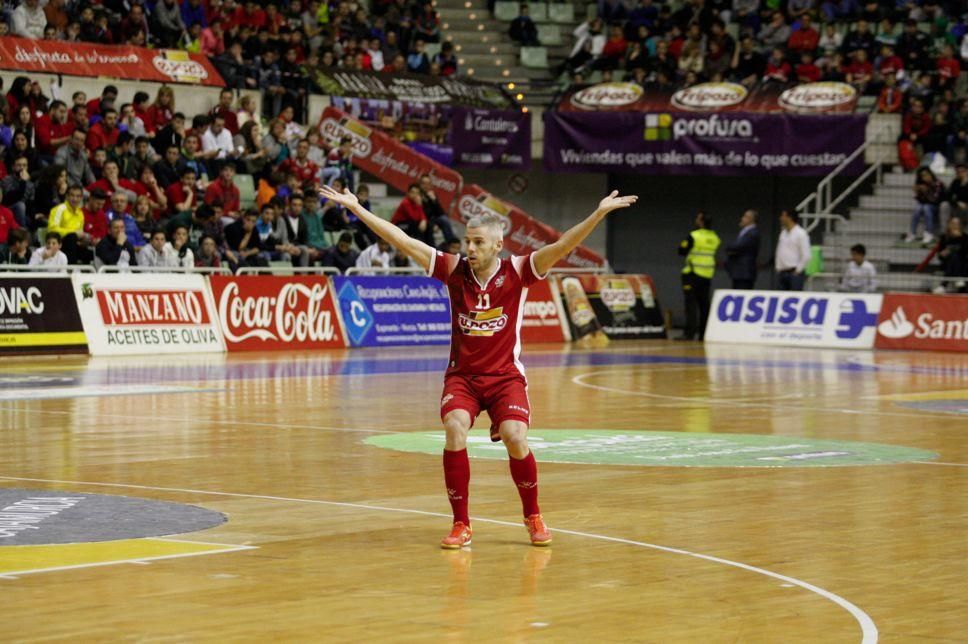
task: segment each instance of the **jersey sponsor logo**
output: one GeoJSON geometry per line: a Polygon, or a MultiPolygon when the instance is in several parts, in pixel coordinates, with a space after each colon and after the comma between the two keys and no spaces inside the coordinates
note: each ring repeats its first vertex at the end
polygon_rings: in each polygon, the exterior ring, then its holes
{"type": "Polygon", "coordinates": [[[495,279],[494,286],[497,288],[502,287],[505,281],[505,277],[504,275],[500,275],[495,279]]]}
{"type": "Polygon", "coordinates": [[[464,335],[489,337],[501,331],[507,326],[508,320],[508,316],[503,313],[503,306],[498,308],[482,311],[475,311],[468,314],[461,313],[458,317],[459,325],[464,335]]]}

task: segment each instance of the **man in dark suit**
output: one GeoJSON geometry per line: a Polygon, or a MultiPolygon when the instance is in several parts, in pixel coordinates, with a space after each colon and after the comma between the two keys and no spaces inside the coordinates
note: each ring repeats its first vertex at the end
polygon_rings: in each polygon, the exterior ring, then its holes
{"type": "Polygon", "coordinates": [[[739,222],[740,230],[735,240],[727,244],[726,249],[727,259],[725,265],[726,270],[732,281],[732,288],[749,290],[754,288],[757,271],[757,262],[760,245],[760,235],[756,224],[757,218],[757,211],[751,209],[744,212],[739,222]]]}

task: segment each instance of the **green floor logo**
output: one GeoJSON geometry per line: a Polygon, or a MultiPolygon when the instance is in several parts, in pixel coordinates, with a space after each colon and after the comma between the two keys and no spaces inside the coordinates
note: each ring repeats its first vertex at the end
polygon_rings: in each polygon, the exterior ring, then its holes
{"type": "MultiPolygon", "coordinates": [[[[738,434],[702,434],[671,432],[590,430],[549,430],[531,429],[529,433],[529,442],[537,458],[544,462],[619,465],[717,467],[813,467],[902,463],[938,458],[934,452],[900,446],[849,441],[806,439],[793,437],[738,434]]],[[[444,444],[444,432],[418,432],[381,435],[368,438],[363,443],[397,451],[439,454],[444,444]]],[[[506,451],[502,443],[493,443],[485,436],[471,436],[468,442],[468,452],[471,457],[490,459],[506,459],[506,451]]]]}

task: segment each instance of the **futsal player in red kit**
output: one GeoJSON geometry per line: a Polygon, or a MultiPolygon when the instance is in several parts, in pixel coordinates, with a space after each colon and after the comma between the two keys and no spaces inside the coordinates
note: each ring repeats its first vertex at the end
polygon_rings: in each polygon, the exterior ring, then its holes
{"type": "Polygon", "coordinates": [[[547,546],[552,538],[538,508],[537,467],[526,438],[531,414],[524,369],[520,361],[521,342],[520,331],[528,287],[546,277],[548,271],[583,241],[609,212],[634,204],[637,196],[619,197],[616,190],[602,200],[594,212],[554,242],[526,256],[498,257],[503,248],[503,231],[501,219],[491,214],[469,219],[465,235],[467,257],[440,252],[362,207],[353,194],[322,187],[319,194],[349,209],[374,232],[425,269],[433,277],[448,285],[452,312],[452,341],[440,406],[446,437],[443,458],[444,479],[455,519],[450,534],[441,541],[441,548],[456,549],[471,543],[472,533],[468,511],[470,471],[466,447],[468,433],[480,411],[486,410],[492,422],[491,439],[503,441],[509,455],[510,471],[522,502],[525,525],[534,546],[547,546]]]}

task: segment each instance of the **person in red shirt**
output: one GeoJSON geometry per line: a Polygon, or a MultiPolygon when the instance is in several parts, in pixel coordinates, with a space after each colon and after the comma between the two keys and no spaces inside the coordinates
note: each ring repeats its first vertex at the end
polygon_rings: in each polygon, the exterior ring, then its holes
{"type": "Polygon", "coordinates": [[[910,105],[910,109],[904,116],[902,120],[902,134],[904,138],[912,142],[917,142],[928,134],[932,126],[932,120],[930,115],[926,112],[924,104],[920,99],[912,99],[910,105]]]}
{"type": "Polygon", "coordinates": [[[391,223],[402,229],[410,237],[426,241],[430,236],[431,232],[427,218],[422,206],[422,198],[419,184],[411,184],[408,188],[407,195],[398,206],[391,219],[391,223]]]}
{"type": "Polygon", "coordinates": [[[310,146],[308,139],[301,139],[297,144],[295,157],[291,157],[285,161],[280,165],[279,170],[285,174],[292,174],[296,176],[302,186],[311,185],[314,190],[319,186],[319,167],[312,161],[308,157],[310,146]]]}
{"type": "Polygon", "coordinates": [[[88,116],[91,117],[102,115],[102,104],[113,105],[117,98],[118,94],[118,90],[116,86],[112,85],[107,85],[102,91],[101,97],[87,101],[87,108],[88,116]]]}
{"type": "Polygon", "coordinates": [[[818,66],[814,63],[812,53],[804,52],[801,56],[801,62],[796,66],[795,70],[798,81],[802,83],[818,82],[822,75],[821,71],[818,66]]]}
{"type": "Polygon", "coordinates": [[[801,17],[800,24],[800,28],[792,33],[788,39],[787,45],[791,53],[799,53],[808,52],[812,54],[817,48],[819,41],[820,35],[818,31],[812,27],[812,22],[809,14],[805,14],[801,17]]]}
{"type": "Polygon", "coordinates": [[[873,65],[867,60],[867,52],[861,49],[854,52],[854,60],[847,67],[847,81],[851,84],[862,94],[866,88],[867,84],[871,81],[873,73],[873,65]]]}
{"type": "Polygon", "coordinates": [[[91,192],[95,190],[101,190],[109,200],[117,191],[125,192],[129,198],[129,202],[133,202],[136,197],[142,194],[146,194],[145,188],[138,183],[125,178],[121,178],[117,162],[111,159],[105,161],[101,179],[87,186],[87,191],[91,192]]]}
{"type": "Polygon", "coordinates": [[[53,156],[59,147],[70,140],[76,125],[68,119],[67,105],[62,101],[56,100],[51,103],[49,113],[35,119],[35,141],[38,152],[43,155],[53,156]]]}
{"type": "Polygon", "coordinates": [[[93,247],[108,234],[109,223],[105,211],[105,207],[107,196],[101,189],[95,189],[90,192],[86,203],[82,209],[84,216],[84,232],[90,239],[93,247]]]}
{"type": "Polygon", "coordinates": [[[173,90],[168,86],[164,85],[158,89],[155,102],[147,109],[143,118],[145,126],[147,132],[152,133],[156,132],[164,128],[173,118],[175,111],[175,100],[173,90]]]}
{"type": "Polygon", "coordinates": [[[884,78],[890,75],[895,75],[904,70],[904,64],[901,58],[894,53],[893,47],[888,45],[884,45],[881,50],[881,56],[878,62],[877,69],[878,73],[884,78]]]}
{"type": "Polygon", "coordinates": [[[221,202],[223,210],[223,222],[227,221],[231,223],[239,217],[240,211],[240,192],[234,181],[236,170],[233,162],[227,162],[222,166],[218,178],[207,186],[204,196],[204,202],[210,206],[216,201],[221,202]]]}
{"type": "MultiPolygon", "coordinates": [[[[13,212],[4,206],[0,205],[0,245],[7,245],[10,232],[21,228],[17,222],[13,212]]],[[[2,200],[2,191],[0,191],[0,200],[2,200]]]]}
{"type": "Polygon", "coordinates": [[[877,101],[877,112],[882,113],[900,113],[903,97],[903,92],[897,87],[895,74],[885,76],[885,86],[882,88],[877,101]]]}
{"type": "Polygon", "coordinates": [[[595,67],[607,69],[617,69],[626,55],[628,47],[628,43],[624,37],[622,27],[614,24],[611,28],[609,38],[604,45],[601,56],[595,67]]]}
{"type": "Polygon", "coordinates": [[[791,65],[785,59],[785,54],[782,48],[777,47],[773,49],[771,56],[767,63],[764,75],[764,81],[775,81],[785,83],[790,79],[792,71],[791,65]]]}
{"type": "Polygon", "coordinates": [[[937,62],[938,78],[939,87],[943,90],[950,87],[953,88],[961,73],[961,66],[959,61],[954,54],[954,48],[950,45],[944,45],[942,56],[938,58],[937,62]]]}
{"type": "Polygon", "coordinates": [[[96,149],[112,150],[116,145],[120,131],[117,126],[118,114],[114,108],[105,108],[102,114],[102,119],[91,127],[88,133],[86,144],[89,151],[93,153],[96,149]]]}
{"type": "Polygon", "coordinates": [[[520,325],[528,288],[546,277],[548,271],[582,242],[611,211],[635,204],[637,196],[619,197],[616,190],[601,200],[594,212],[555,241],[528,255],[499,259],[503,247],[503,227],[500,217],[489,215],[474,217],[468,221],[464,239],[468,257],[445,253],[407,235],[361,206],[358,200],[350,191],[338,192],[323,186],[319,194],[347,208],[375,233],[447,286],[450,297],[452,325],[451,348],[440,405],[440,416],[445,429],[443,465],[446,488],[453,513],[452,532],[440,542],[443,549],[458,549],[471,543],[472,533],[468,510],[470,468],[466,447],[469,432],[479,412],[486,410],[491,420],[491,440],[502,440],[508,453],[511,476],[517,488],[531,544],[547,547],[552,538],[538,507],[538,469],[526,437],[531,418],[526,376],[520,360],[520,325]]]}
{"type": "Polygon", "coordinates": [[[178,182],[173,183],[166,188],[165,193],[168,203],[168,213],[172,216],[188,211],[194,212],[198,204],[197,194],[195,189],[196,175],[194,169],[187,167],[182,168],[180,179],[178,182]]]}
{"type": "Polygon", "coordinates": [[[258,7],[258,3],[253,0],[247,0],[244,5],[237,8],[235,14],[235,21],[240,25],[248,26],[256,32],[264,28],[266,24],[266,15],[264,11],[258,7]]]}
{"type": "Polygon", "coordinates": [[[213,118],[217,116],[223,117],[225,122],[224,127],[231,133],[233,137],[239,133],[239,128],[238,117],[232,106],[234,96],[234,92],[228,88],[223,88],[220,93],[218,104],[210,111],[209,115],[213,118]]]}

